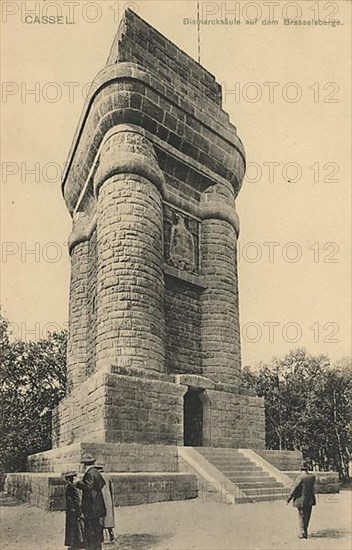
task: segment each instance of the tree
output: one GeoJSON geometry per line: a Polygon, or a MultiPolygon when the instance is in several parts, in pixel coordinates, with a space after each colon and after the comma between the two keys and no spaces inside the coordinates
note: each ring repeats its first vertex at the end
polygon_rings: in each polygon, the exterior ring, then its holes
{"type": "Polygon", "coordinates": [[[49,333],[46,338],[37,342],[16,340],[11,342],[9,336],[9,323],[0,313],[0,348],[2,361],[0,373],[1,401],[1,424],[0,459],[1,467],[6,471],[18,471],[24,469],[27,455],[49,449],[51,445],[51,411],[65,395],[66,373],[66,357],[67,335],[66,331],[49,333]]]}
{"type": "Polygon", "coordinates": [[[310,396],[310,409],[315,412],[316,426],[310,421],[309,439],[306,438],[305,445],[316,458],[316,462],[325,469],[333,469],[339,472],[340,477],[348,477],[352,437],[351,427],[352,419],[351,407],[352,399],[352,373],[351,368],[340,368],[335,366],[324,371],[318,379],[315,387],[310,396]],[[316,442],[313,447],[311,441],[316,442]]]}
{"type": "Polygon", "coordinates": [[[270,365],[260,364],[256,372],[247,367],[243,369],[243,387],[254,390],[258,396],[264,397],[266,421],[266,444],[268,449],[293,450],[302,450],[304,457],[324,470],[334,469],[339,472],[340,477],[348,477],[348,469],[352,445],[351,425],[352,421],[352,376],[351,363],[346,358],[332,365],[327,357],[323,355],[313,356],[307,353],[305,349],[292,350],[284,359],[274,359],[270,365]]]}

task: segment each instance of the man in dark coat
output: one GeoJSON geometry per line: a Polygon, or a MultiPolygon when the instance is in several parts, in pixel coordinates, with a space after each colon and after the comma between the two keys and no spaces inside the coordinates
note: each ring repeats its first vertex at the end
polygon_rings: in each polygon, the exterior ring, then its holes
{"type": "Polygon", "coordinates": [[[94,466],[95,462],[95,457],[87,456],[80,461],[85,467],[85,473],[82,480],[76,485],[83,491],[82,500],[82,510],[85,522],[85,528],[86,550],[102,550],[103,534],[103,521],[106,514],[105,506],[102,493],[102,489],[105,483],[97,468],[94,466]]]}
{"type": "Polygon", "coordinates": [[[308,472],[308,464],[304,461],[301,466],[301,473],[295,480],[287,500],[287,504],[293,499],[293,506],[298,509],[301,533],[300,538],[308,539],[308,527],[311,515],[312,508],[316,503],[315,495],[314,491],[315,477],[313,474],[308,472]]]}
{"type": "Polygon", "coordinates": [[[69,547],[69,550],[84,549],[84,527],[83,516],[81,508],[81,492],[77,487],[75,482],[77,474],[75,471],[70,471],[63,474],[67,485],[65,493],[65,500],[66,504],[65,508],[66,512],[65,533],[65,540],[64,544],[69,547]]]}

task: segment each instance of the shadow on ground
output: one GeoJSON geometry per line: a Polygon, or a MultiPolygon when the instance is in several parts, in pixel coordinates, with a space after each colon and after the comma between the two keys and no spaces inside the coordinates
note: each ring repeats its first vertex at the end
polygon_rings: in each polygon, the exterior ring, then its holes
{"type": "Polygon", "coordinates": [[[164,540],[168,539],[170,537],[163,535],[156,535],[144,533],[137,534],[131,534],[117,535],[116,538],[115,543],[106,545],[106,549],[119,550],[154,550],[156,546],[164,540]]]}
{"type": "Polygon", "coordinates": [[[310,535],[310,538],[328,538],[335,539],[344,538],[345,536],[350,534],[350,531],[346,529],[323,529],[312,532],[310,535]]]}

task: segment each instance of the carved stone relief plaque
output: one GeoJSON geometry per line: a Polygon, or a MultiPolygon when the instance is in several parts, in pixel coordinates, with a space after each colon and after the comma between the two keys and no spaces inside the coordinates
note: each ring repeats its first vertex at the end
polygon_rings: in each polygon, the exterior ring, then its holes
{"type": "Polygon", "coordinates": [[[166,263],[171,266],[184,271],[198,275],[199,273],[199,222],[194,218],[176,209],[164,204],[164,258],[166,263]]]}

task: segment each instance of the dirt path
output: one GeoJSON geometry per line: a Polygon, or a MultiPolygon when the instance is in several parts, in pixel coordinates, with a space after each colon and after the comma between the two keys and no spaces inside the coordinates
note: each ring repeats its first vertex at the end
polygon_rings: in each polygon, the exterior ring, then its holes
{"type": "MultiPolygon", "coordinates": [[[[234,506],[213,502],[204,503],[200,500],[162,503],[116,509],[117,525],[117,540],[115,545],[106,545],[105,549],[122,550],[277,550],[343,550],[351,548],[351,492],[343,492],[338,495],[321,495],[318,504],[313,510],[309,540],[299,540],[297,536],[297,514],[296,510],[280,501],[268,503],[248,504],[234,506]]],[[[64,512],[48,512],[23,504],[19,504],[10,499],[5,499],[1,508],[1,550],[65,550],[63,544],[64,512]]]]}

